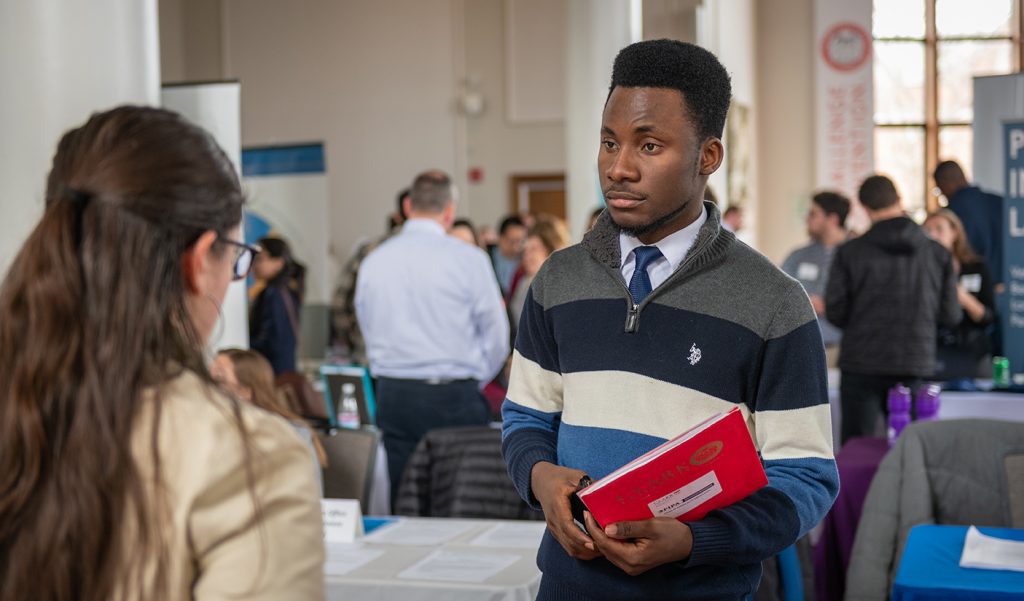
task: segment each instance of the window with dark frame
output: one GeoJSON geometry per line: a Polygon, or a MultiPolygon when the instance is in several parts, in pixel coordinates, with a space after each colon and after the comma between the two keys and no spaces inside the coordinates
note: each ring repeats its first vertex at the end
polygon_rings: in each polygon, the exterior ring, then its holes
{"type": "Polygon", "coordinates": [[[953,159],[961,164],[970,179],[972,172],[973,76],[1009,74],[1021,69],[1024,50],[1021,41],[1023,0],[873,0],[874,152],[876,170],[893,178],[903,198],[905,208],[916,217],[940,207],[940,198],[930,175],[941,160],[953,159]]]}

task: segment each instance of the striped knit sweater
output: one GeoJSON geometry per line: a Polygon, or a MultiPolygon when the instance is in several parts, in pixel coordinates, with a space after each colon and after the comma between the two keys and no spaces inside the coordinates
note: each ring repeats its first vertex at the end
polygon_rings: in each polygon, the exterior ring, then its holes
{"type": "Polygon", "coordinates": [[[680,268],[635,308],[620,272],[619,230],[605,213],[581,243],[552,255],[534,280],[524,308],[513,359],[510,387],[503,408],[503,450],[512,480],[524,500],[537,506],[529,485],[532,466],[541,460],[579,469],[597,479],[718,412],[739,405],[764,462],[770,484],[743,501],[690,523],[694,541],[691,555],[686,562],[661,566],[634,578],[602,558],[587,562],[570,558],[548,532],[544,536],[537,564],[568,598],[619,599],[741,599],[755,590],[760,577],[760,562],[791,544],[822,518],[838,493],[838,475],[833,457],[824,350],[815,316],[802,286],[722,228],[716,206],[707,203],[708,219],[680,268]]]}

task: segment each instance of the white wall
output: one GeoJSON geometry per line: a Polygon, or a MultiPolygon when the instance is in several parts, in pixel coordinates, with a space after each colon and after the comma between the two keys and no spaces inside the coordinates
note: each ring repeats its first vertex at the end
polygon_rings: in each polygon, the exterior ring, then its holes
{"type": "MultiPolygon", "coordinates": [[[[747,181],[747,198],[737,197],[736,182],[729,182],[730,169],[737,164],[740,155],[737,141],[729,138],[731,122],[727,122],[723,141],[725,145],[725,159],[718,171],[709,178],[709,184],[713,189],[722,207],[740,203],[744,209],[745,229],[739,233],[740,239],[760,249],[760,230],[756,227],[762,210],[762,200],[755,185],[758,176],[757,129],[759,102],[755,64],[757,33],[755,25],[755,0],[706,0],[698,11],[697,43],[713,52],[730,74],[734,106],[741,105],[749,110],[747,128],[740,137],[748,149],[746,158],[749,162],[745,169],[747,181]]],[[[734,120],[735,110],[730,113],[729,121],[734,120]]]]}
{"type": "MultiPolygon", "coordinates": [[[[477,225],[488,224],[495,226],[510,209],[509,178],[512,174],[565,171],[565,124],[561,120],[529,123],[511,122],[507,117],[506,97],[505,24],[503,0],[467,0],[464,5],[465,75],[485,97],[485,110],[480,116],[467,118],[466,153],[469,167],[483,167],[485,176],[482,182],[468,185],[466,192],[470,208],[468,215],[477,225]]],[[[565,13],[564,0],[554,0],[547,10],[565,19],[565,13]]],[[[564,39],[554,41],[564,54],[564,39]]],[[[538,14],[537,19],[545,19],[546,14],[538,14]]],[[[520,65],[524,69],[531,69],[532,65],[520,65]]]]}
{"type": "Polygon", "coordinates": [[[242,146],[263,145],[324,140],[330,208],[329,220],[334,258],[344,260],[359,239],[384,233],[387,214],[394,209],[394,195],[419,172],[432,167],[452,171],[456,165],[454,39],[452,2],[448,0],[390,0],[378,2],[336,2],[332,0],[223,0],[225,78],[239,78],[242,88],[242,146]]]}
{"type": "Polygon", "coordinates": [[[0,79],[3,83],[0,105],[0,215],[0,273],[5,273],[15,253],[42,213],[45,178],[59,138],[69,128],[84,123],[91,113],[125,103],[158,104],[160,83],[156,0],[94,0],[87,3],[57,0],[6,1],[0,2],[0,79]]]}
{"type": "Polygon", "coordinates": [[[793,249],[806,241],[804,218],[814,187],[815,152],[814,131],[814,85],[813,0],[774,0],[770,3],[759,2],[755,11],[757,50],[755,62],[758,101],[758,139],[756,148],[759,162],[756,194],[760,200],[757,224],[759,250],[778,263],[793,249]]]}
{"type": "Polygon", "coordinates": [[[162,83],[172,83],[220,80],[223,76],[221,0],[158,0],[159,5],[160,49],[160,60],[162,83]]]}

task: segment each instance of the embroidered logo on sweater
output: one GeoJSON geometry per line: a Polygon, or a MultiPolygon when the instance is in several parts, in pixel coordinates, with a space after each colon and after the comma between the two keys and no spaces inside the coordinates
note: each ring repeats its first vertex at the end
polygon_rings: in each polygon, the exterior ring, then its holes
{"type": "Polygon", "coordinates": [[[691,366],[695,365],[701,360],[702,354],[700,349],[694,343],[690,349],[690,353],[688,357],[691,366]]]}

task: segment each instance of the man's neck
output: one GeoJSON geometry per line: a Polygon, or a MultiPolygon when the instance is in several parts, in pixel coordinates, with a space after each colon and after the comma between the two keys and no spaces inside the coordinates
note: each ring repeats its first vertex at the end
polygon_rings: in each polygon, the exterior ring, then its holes
{"type": "Polygon", "coordinates": [[[825,232],[822,237],[818,240],[825,248],[830,249],[842,243],[846,238],[846,232],[842,229],[836,229],[834,230],[830,230],[825,232]]]}
{"type": "Polygon", "coordinates": [[[902,206],[898,203],[891,206],[875,211],[868,211],[869,218],[873,224],[878,222],[900,217],[904,216],[902,206]]]}
{"type": "Polygon", "coordinates": [[[432,213],[410,212],[408,220],[418,219],[423,220],[427,220],[435,222],[442,226],[443,228],[447,229],[444,217],[444,213],[432,213]]]}

